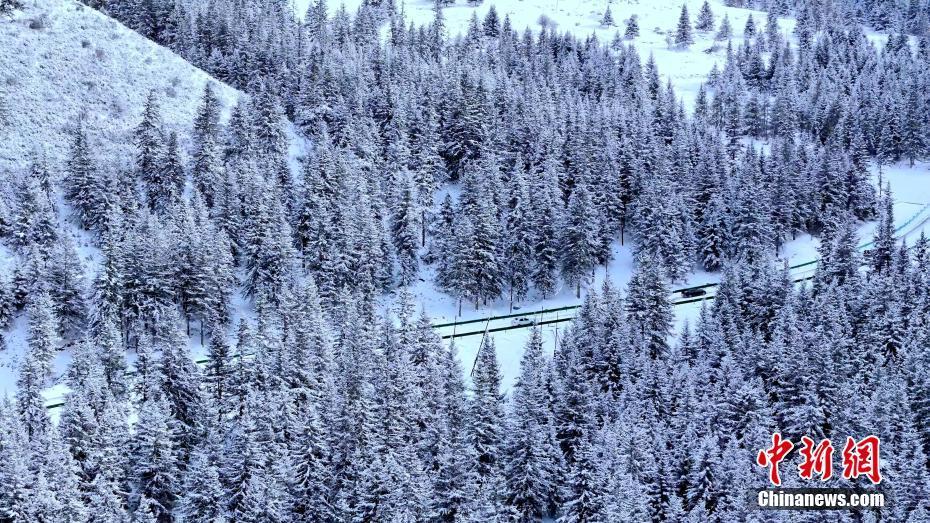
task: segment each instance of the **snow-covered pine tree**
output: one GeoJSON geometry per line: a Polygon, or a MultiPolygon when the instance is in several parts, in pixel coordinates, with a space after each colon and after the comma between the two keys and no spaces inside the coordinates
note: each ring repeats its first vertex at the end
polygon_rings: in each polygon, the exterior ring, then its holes
{"type": "Polygon", "coordinates": [[[681,47],[687,47],[694,43],[691,24],[686,4],[683,4],[676,29],[674,41],[675,45],[681,47]]]}
{"type": "MultiPolygon", "coordinates": [[[[165,157],[165,139],[160,107],[156,91],[150,91],[143,109],[142,120],[135,130],[134,135],[134,143],[136,147],[136,171],[139,177],[146,185],[148,191],[157,194],[157,190],[161,186],[162,162],[165,157]]],[[[149,204],[153,209],[153,201],[150,197],[149,204]]]]}
{"type": "Polygon", "coordinates": [[[480,346],[472,374],[473,392],[470,409],[468,433],[476,462],[472,465],[476,476],[478,501],[493,512],[499,511],[502,493],[503,470],[505,455],[503,443],[504,429],[504,415],[500,387],[501,376],[493,340],[490,336],[486,336],[480,346]]]}
{"type": "Polygon", "coordinates": [[[640,35],[640,31],[638,19],[638,15],[634,14],[627,20],[625,29],[624,36],[627,40],[631,40],[636,38],[640,35]]]}
{"type": "Polygon", "coordinates": [[[671,306],[668,300],[669,292],[659,265],[649,256],[638,257],[636,268],[628,286],[627,297],[625,304],[627,316],[632,325],[632,329],[640,336],[651,359],[662,357],[668,349],[668,336],[671,332],[672,318],[671,306]]]}
{"type": "Polygon", "coordinates": [[[725,13],[723,19],[721,23],[718,31],[715,37],[715,40],[722,41],[729,40],[732,36],[732,28],[731,24],[729,20],[728,14],[725,13]]]}
{"type": "Polygon", "coordinates": [[[707,0],[705,0],[698,15],[695,26],[695,29],[699,31],[708,32],[713,31],[714,27],[714,15],[707,0]]]}
{"type": "Polygon", "coordinates": [[[532,224],[530,220],[530,203],[529,194],[523,172],[518,165],[517,170],[512,173],[508,185],[508,198],[505,209],[503,260],[505,279],[509,289],[511,309],[514,301],[520,302],[526,297],[529,287],[534,250],[532,224]]]}
{"type": "Polygon", "coordinates": [[[102,183],[94,161],[83,120],[80,119],[74,134],[67,166],[67,175],[65,181],[65,197],[75,208],[78,219],[83,227],[89,230],[97,230],[103,219],[106,208],[106,187],[102,183]]]}
{"type": "Polygon", "coordinates": [[[504,476],[506,483],[506,501],[512,518],[519,521],[528,521],[546,516],[554,497],[555,485],[553,478],[558,476],[555,458],[559,450],[550,445],[554,434],[554,422],[547,406],[546,388],[549,368],[543,353],[543,342],[539,328],[533,328],[521,361],[520,376],[513,391],[508,430],[504,476]]]}
{"type": "Polygon", "coordinates": [[[415,190],[412,180],[408,173],[403,173],[397,187],[399,193],[395,199],[391,219],[391,234],[399,267],[399,283],[403,286],[411,285],[415,280],[418,270],[418,229],[417,225],[418,215],[416,211],[415,190]]]}
{"type": "Polygon", "coordinates": [[[608,5],[605,10],[600,22],[601,26],[606,27],[612,27],[616,25],[609,5],[608,5]]]}
{"type": "Polygon", "coordinates": [[[596,232],[598,227],[597,218],[591,201],[586,182],[581,181],[575,188],[569,200],[562,227],[562,237],[560,241],[560,258],[561,272],[565,281],[576,289],[576,297],[580,298],[582,285],[589,278],[596,263],[594,256],[597,246],[596,232]]]}

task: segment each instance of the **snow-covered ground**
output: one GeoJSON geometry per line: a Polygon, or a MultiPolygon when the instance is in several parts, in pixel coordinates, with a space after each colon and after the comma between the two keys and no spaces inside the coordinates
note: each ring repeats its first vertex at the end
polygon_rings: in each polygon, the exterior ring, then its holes
{"type": "Polygon", "coordinates": [[[83,114],[93,148],[101,157],[117,158],[128,167],[132,163],[131,133],[140,120],[146,97],[153,89],[160,98],[162,114],[167,130],[178,131],[180,137],[187,137],[206,82],[213,81],[219,98],[227,111],[239,97],[238,91],[216,81],[169,50],[155,44],[108,17],[73,0],[24,0],[24,9],[9,17],[0,17],[0,82],[13,95],[7,101],[11,121],[7,134],[0,142],[0,168],[28,165],[33,154],[44,155],[57,168],[67,155],[72,130],[83,114]]]}

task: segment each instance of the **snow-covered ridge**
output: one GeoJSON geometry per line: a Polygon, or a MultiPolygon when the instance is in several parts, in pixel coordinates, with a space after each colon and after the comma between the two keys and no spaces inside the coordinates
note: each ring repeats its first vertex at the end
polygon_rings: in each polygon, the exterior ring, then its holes
{"type": "Polygon", "coordinates": [[[240,95],[235,89],[218,82],[171,51],[154,43],[99,12],[72,0],[24,0],[22,9],[0,19],[0,86],[5,92],[9,123],[0,132],[0,171],[23,168],[34,154],[44,155],[56,172],[67,154],[70,141],[69,133],[83,114],[95,152],[130,166],[132,155],[131,132],[140,120],[145,98],[152,89],[157,93],[161,101],[163,119],[168,131],[179,131],[183,150],[205,83],[216,82],[216,93],[227,110],[240,95]]]}

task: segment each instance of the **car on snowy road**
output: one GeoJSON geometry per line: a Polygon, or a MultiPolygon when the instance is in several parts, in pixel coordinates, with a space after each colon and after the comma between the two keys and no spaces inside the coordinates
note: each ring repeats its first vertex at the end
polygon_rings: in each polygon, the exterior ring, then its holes
{"type": "Polygon", "coordinates": [[[679,291],[683,298],[692,298],[704,296],[708,293],[704,288],[690,288],[679,291]]]}
{"type": "Polygon", "coordinates": [[[511,326],[518,327],[526,327],[534,325],[535,321],[530,318],[526,317],[520,317],[514,318],[511,322],[511,326]]]}

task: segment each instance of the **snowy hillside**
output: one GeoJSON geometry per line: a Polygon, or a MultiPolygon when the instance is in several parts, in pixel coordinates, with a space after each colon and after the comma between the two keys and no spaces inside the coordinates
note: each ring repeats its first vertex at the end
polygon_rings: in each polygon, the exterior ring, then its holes
{"type": "MultiPolygon", "coordinates": [[[[54,180],[61,187],[64,166],[78,118],[84,119],[91,148],[95,151],[96,161],[105,168],[130,169],[134,161],[133,131],[141,120],[146,99],[152,90],[158,95],[166,131],[177,131],[180,138],[182,155],[190,150],[190,130],[206,84],[212,83],[223,112],[228,113],[242,93],[212,78],[169,50],[154,43],[99,12],[73,0],[29,0],[11,16],[0,16],[0,84],[10,96],[5,97],[6,126],[0,130],[0,175],[8,175],[28,167],[36,156],[46,160],[54,180]]],[[[5,335],[5,350],[0,351],[0,396],[13,392],[16,373],[20,366],[27,336],[25,318],[21,317],[5,335]]],[[[60,227],[77,245],[85,286],[91,282],[99,269],[99,252],[86,232],[78,229],[70,216],[70,209],[58,194],[60,227]]],[[[9,276],[22,261],[12,250],[3,247],[0,251],[0,264],[9,276]]],[[[55,374],[60,377],[70,359],[68,352],[61,352],[55,360],[55,374]]],[[[46,396],[55,402],[65,389],[59,384],[46,391],[46,396]]],[[[300,154],[301,147],[293,146],[292,154],[300,154]]],[[[299,142],[292,136],[292,145],[299,142]]]]}
{"type": "MultiPolygon", "coordinates": [[[[12,95],[7,101],[9,121],[0,145],[0,169],[27,166],[35,154],[44,155],[57,171],[66,155],[76,121],[83,116],[94,148],[104,157],[118,158],[127,167],[132,163],[131,132],[139,122],[146,97],[153,89],[160,99],[166,127],[186,139],[206,82],[214,80],[169,50],[155,44],[108,17],[74,0],[24,0],[24,9],[0,18],[0,82],[12,95]]],[[[226,109],[236,102],[238,92],[217,82],[217,95],[226,109]]]]}

